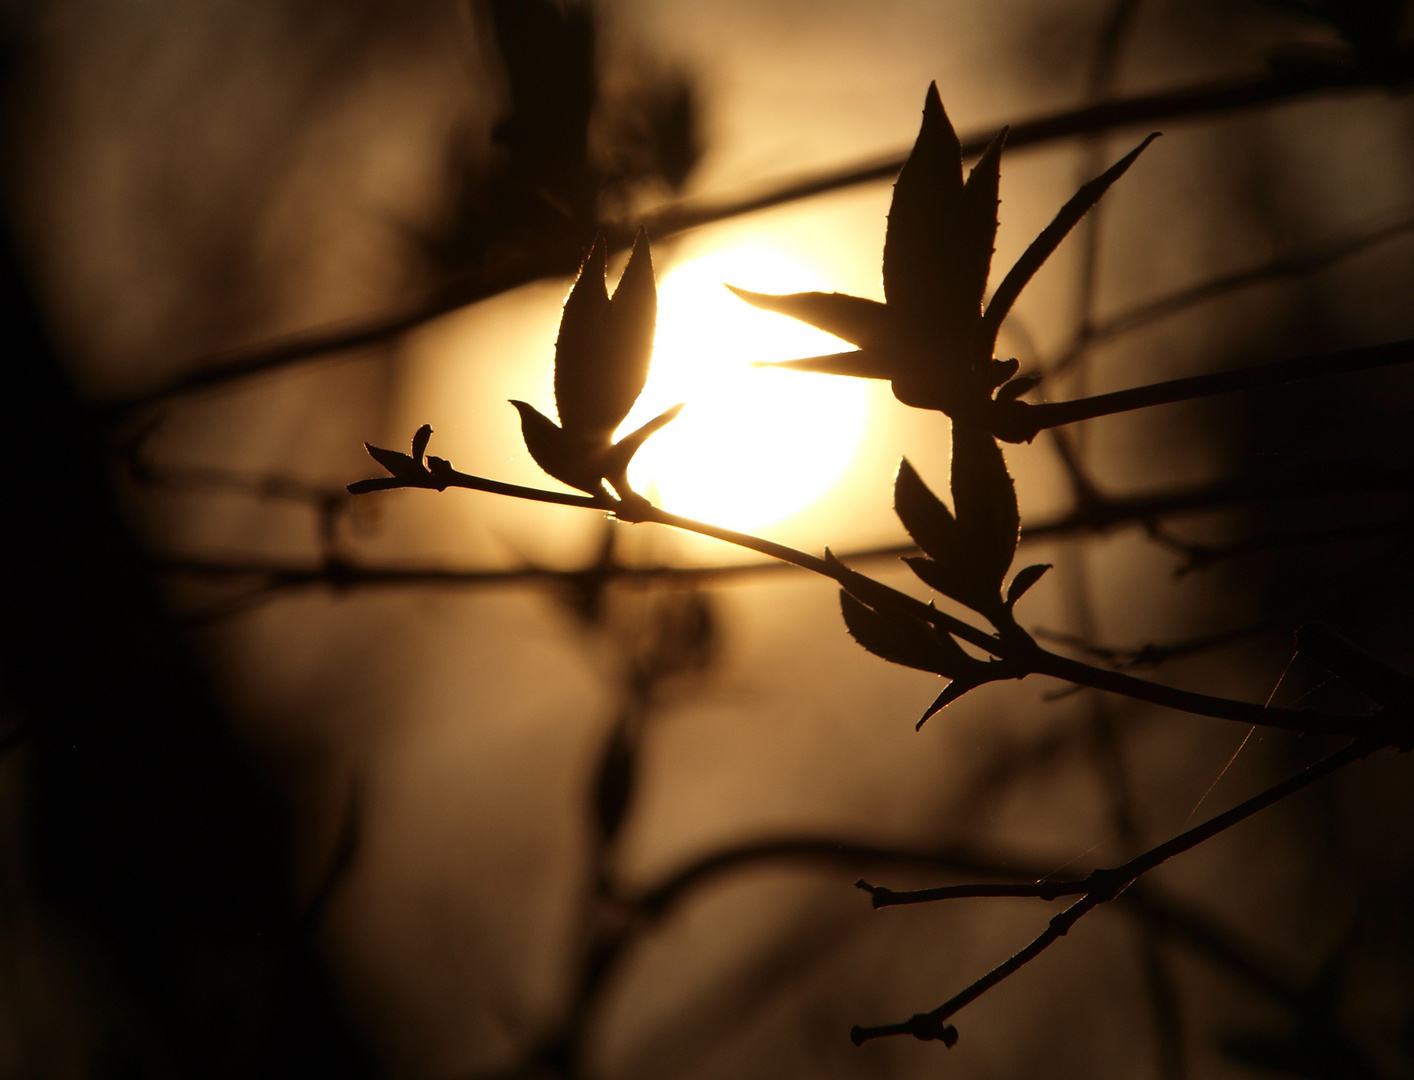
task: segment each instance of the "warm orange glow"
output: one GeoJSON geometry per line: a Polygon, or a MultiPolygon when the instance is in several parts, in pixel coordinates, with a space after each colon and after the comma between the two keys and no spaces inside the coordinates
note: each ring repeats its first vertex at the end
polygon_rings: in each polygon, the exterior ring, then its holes
{"type": "Polygon", "coordinates": [[[794,292],[828,287],[805,267],[779,252],[764,247],[735,247],[703,255],[672,270],[660,280],[658,326],[651,372],[643,395],[620,431],[627,432],[676,400],[688,403],[679,418],[646,442],[630,470],[630,482],[669,510],[734,528],[755,529],[797,513],[825,493],[844,470],[859,443],[866,415],[866,386],[857,380],[751,367],[754,361],[774,361],[846,350],[848,344],[794,320],[754,309],[729,293],[723,281],[762,292],[794,292]]]}

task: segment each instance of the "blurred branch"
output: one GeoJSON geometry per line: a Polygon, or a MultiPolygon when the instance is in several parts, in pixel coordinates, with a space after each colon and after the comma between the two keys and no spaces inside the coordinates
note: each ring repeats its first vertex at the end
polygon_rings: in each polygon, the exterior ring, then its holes
{"type": "MultiPolygon", "coordinates": [[[[91,412],[104,421],[173,397],[211,388],[295,363],[382,343],[459,308],[539,279],[573,275],[583,251],[560,244],[544,250],[529,249],[499,265],[449,281],[427,300],[404,309],[351,324],[294,334],[274,341],[205,355],[180,366],[183,370],[146,391],[94,404],[91,412]]],[[[1190,120],[1319,95],[1400,90],[1414,77],[1414,49],[1397,49],[1379,63],[1320,61],[1286,63],[1250,76],[1097,103],[1012,124],[1007,140],[1011,149],[1170,120],[1190,120]]],[[[908,154],[898,153],[777,185],[751,195],[670,205],[648,214],[645,223],[653,240],[811,197],[895,177],[908,154]]],[[[633,240],[633,223],[601,223],[600,228],[614,251],[626,249],[633,240]]],[[[990,131],[963,139],[964,154],[980,154],[995,132],[990,131]]],[[[581,247],[586,250],[592,237],[584,236],[581,247]]]]}
{"type": "MultiPolygon", "coordinates": [[[[1379,65],[1315,61],[1307,64],[1284,64],[1250,76],[1101,102],[1009,124],[1007,150],[1135,127],[1147,128],[1166,120],[1191,120],[1324,94],[1403,89],[1414,76],[1414,49],[1404,48],[1379,65]]],[[[756,194],[717,201],[680,204],[661,209],[648,217],[649,231],[655,238],[859,185],[893,179],[909,155],[906,150],[877,159],[768,188],[756,194]]],[[[1001,125],[962,138],[962,147],[965,157],[983,153],[1001,125]]]]}
{"type": "Polygon", "coordinates": [[[1380,748],[1378,743],[1359,738],[1279,784],[1116,867],[1095,871],[1076,883],[1040,882],[1027,886],[969,885],[899,892],[862,883],[861,887],[870,892],[875,908],[971,896],[1027,896],[1048,900],[1077,895],[1081,898],[1052,918],[1046,930],[1019,952],[937,1008],[900,1023],[854,1028],[850,1035],[856,1046],[875,1038],[896,1035],[911,1035],[920,1040],[940,1040],[950,1047],[958,1038],[956,1028],[946,1022],[951,1016],[1044,952],[1093,909],[1118,897],[1142,875],[1250,817],[1380,748]]]}
{"type": "Polygon", "coordinates": [[[1028,869],[1009,866],[1007,862],[988,859],[963,846],[914,851],[822,838],[784,838],[759,841],[723,849],[692,862],[649,890],[622,899],[633,907],[653,915],[660,915],[679,901],[685,893],[718,876],[754,865],[798,862],[853,866],[886,863],[892,866],[946,870],[961,873],[978,873],[999,876],[1017,876],[1024,880],[1033,876],[1028,869]]]}
{"type": "MultiPolygon", "coordinates": [[[[629,566],[613,563],[586,569],[566,570],[531,567],[500,569],[365,565],[345,558],[328,558],[310,565],[254,559],[163,555],[152,560],[160,572],[219,580],[259,579],[267,598],[284,591],[323,586],[343,589],[429,585],[468,587],[529,584],[572,585],[593,576],[633,584],[667,582],[714,584],[776,572],[788,565],[778,561],[700,566],[629,566]]],[[[1392,469],[1359,459],[1325,462],[1299,473],[1209,482],[1164,492],[1117,495],[1104,494],[1082,475],[1076,489],[1079,506],[1063,514],[1022,528],[1022,542],[1100,534],[1116,527],[1138,524],[1151,528],[1161,517],[1208,512],[1248,503],[1307,500],[1375,493],[1405,493],[1414,488],[1414,469],[1392,469]]],[[[318,512],[347,503],[349,494],[294,477],[253,476],[206,468],[175,468],[144,465],[133,473],[139,482],[176,489],[212,487],[267,498],[305,502],[318,512]]],[[[903,544],[859,549],[839,556],[848,563],[894,560],[919,553],[915,545],[903,544]]],[[[1171,654],[1166,646],[1143,646],[1121,668],[1155,662],[1171,654]],[[1145,649],[1160,649],[1157,660],[1145,649]]],[[[1104,650],[1041,631],[1041,636],[1079,647],[1109,662],[1122,650],[1104,650]]]]}
{"type": "Polygon", "coordinates": [[[1293,629],[1303,618],[1289,615],[1260,620],[1243,626],[1166,643],[1150,643],[1129,647],[1099,645],[1081,636],[1040,629],[1032,631],[1035,636],[1082,651],[1117,669],[1146,666],[1157,666],[1170,659],[1203,653],[1279,629],[1293,629]]]}
{"type": "Polygon", "coordinates": [[[1414,533],[1414,518],[1405,517],[1397,519],[1354,523],[1317,528],[1270,531],[1222,544],[1207,544],[1181,540],[1165,530],[1151,528],[1151,535],[1165,546],[1184,557],[1185,561],[1174,570],[1174,577],[1181,577],[1193,571],[1207,569],[1224,561],[1268,550],[1356,542],[1383,536],[1402,537],[1414,533]]]}
{"type": "Polygon", "coordinates": [[[1327,238],[1282,254],[1258,266],[1218,276],[1128,309],[1101,322],[1084,322],[1073,340],[1048,366],[1044,375],[1050,378],[1068,369],[1091,346],[1133,331],[1211,300],[1223,297],[1243,289],[1318,272],[1379,244],[1414,231],[1414,218],[1367,226],[1341,236],[1327,238]]]}

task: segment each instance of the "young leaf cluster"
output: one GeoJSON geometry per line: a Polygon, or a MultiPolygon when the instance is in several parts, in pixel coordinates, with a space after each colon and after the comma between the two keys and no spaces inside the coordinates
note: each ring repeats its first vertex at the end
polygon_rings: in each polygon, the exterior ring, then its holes
{"type": "Polygon", "coordinates": [[[777,365],[797,370],[889,380],[897,399],[910,406],[940,411],[1013,442],[1030,441],[1037,429],[1024,415],[1028,405],[1018,399],[1038,382],[1034,376],[1017,376],[1018,362],[993,357],[1000,326],[1024,287],[1070,231],[1156,136],[1152,135],[1103,174],[1081,188],[1013,266],[984,310],[983,305],[998,225],[1000,159],[1007,132],[998,133],[964,182],[961,144],[933,84],[926,95],[922,124],[915,145],[895,184],[883,250],[884,303],[844,294],[813,292],[773,296],[734,288],[737,295],[753,305],[810,323],[859,347],[853,351],[790,361],[777,365]]]}
{"type": "Polygon", "coordinates": [[[641,499],[630,489],[626,473],[631,459],[645,439],[674,418],[683,406],[676,404],[616,443],[612,437],[636,401],[647,379],[656,326],[657,296],[647,233],[640,228],[631,256],[612,299],[606,288],[606,246],[602,237],[595,241],[566,300],[555,351],[554,385],[559,425],[522,400],[511,401],[520,414],[524,439],[531,456],[546,473],[591,495],[604,495],[603,481],[608,480],[622,501],[641,499]]]}
{"type": "MultiPolygon", "coordinates": [[[[954,422],[951,479],[953,510],[933,493],[906,458],[900,463],[894,490],[895,512],[923,555],[903,559],[913,572],[932,589],[984,616],[998,630],[998,639],[1026,651],[1032,640],[1015,624],[1013,606],[1050,567],[1047,563],[1028,566],[1015,575],[1004,594],[1003,588],[1019,539],[1019,515],[1014,486],[998,444],[985,430],[954,422]]],[[[1005,660],[981,661],[970,656],[950,634],[894,602],[894,594],[859,574],[842,578],[841,602],[846,624],[855,640],[870,652],[892,662],[942,675],[952,680],[925,713],[918,726],[943,707],[984,682],[1024,676],[1026,670],[1005,660]]]]}

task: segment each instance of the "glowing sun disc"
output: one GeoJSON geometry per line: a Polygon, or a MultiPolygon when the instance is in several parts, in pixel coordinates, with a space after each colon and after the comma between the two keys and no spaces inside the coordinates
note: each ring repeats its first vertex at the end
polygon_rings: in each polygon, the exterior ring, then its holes
{"type": "Polygon", "coordinates": [[[678,418],[646,442],[630,467],[629,482],[671,511],[737,529],[753,529],[785,518],[807,507],[831,487],[853,457],[865,423],[867,390],[859,380],[752,367],[753,361],[773,361],[845,351],[850,345],[793,319],[755,309],[731,294],[723,282],[762,292],[791,292],[821,289],[824,284],[804,266],[768,248],[733,248],[701,256],[672,270],[659,283],[659,312],[652,365],[644,393],[619,432],[627,433],[675,401],[688,403],[678,418]]]}

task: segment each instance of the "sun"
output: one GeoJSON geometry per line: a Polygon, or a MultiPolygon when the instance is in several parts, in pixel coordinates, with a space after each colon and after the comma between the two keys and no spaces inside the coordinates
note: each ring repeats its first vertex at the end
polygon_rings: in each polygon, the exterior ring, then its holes
{"type": "Polygon", "coordinates": [[[754,309],[728,292],[723,282],[762,292],[791,292],[821,289],[824,284],[806,267],[778,251],[763,247],[732,247],[696,258],[669,271],[659,283],[659,312],[653,357],[646,388],[620,430],[623,435],[676,401],[687,403],[679,418],[647,441],[630,467],[630,483],[672,512],[743,530],[757,529],[793,515],[823,495],[845,470],[861,439],[867,411],[867,389],[859,380],[753,367],[753,362],[781,360],[848,350],[848,343],[792,319],[754,309]]]}

